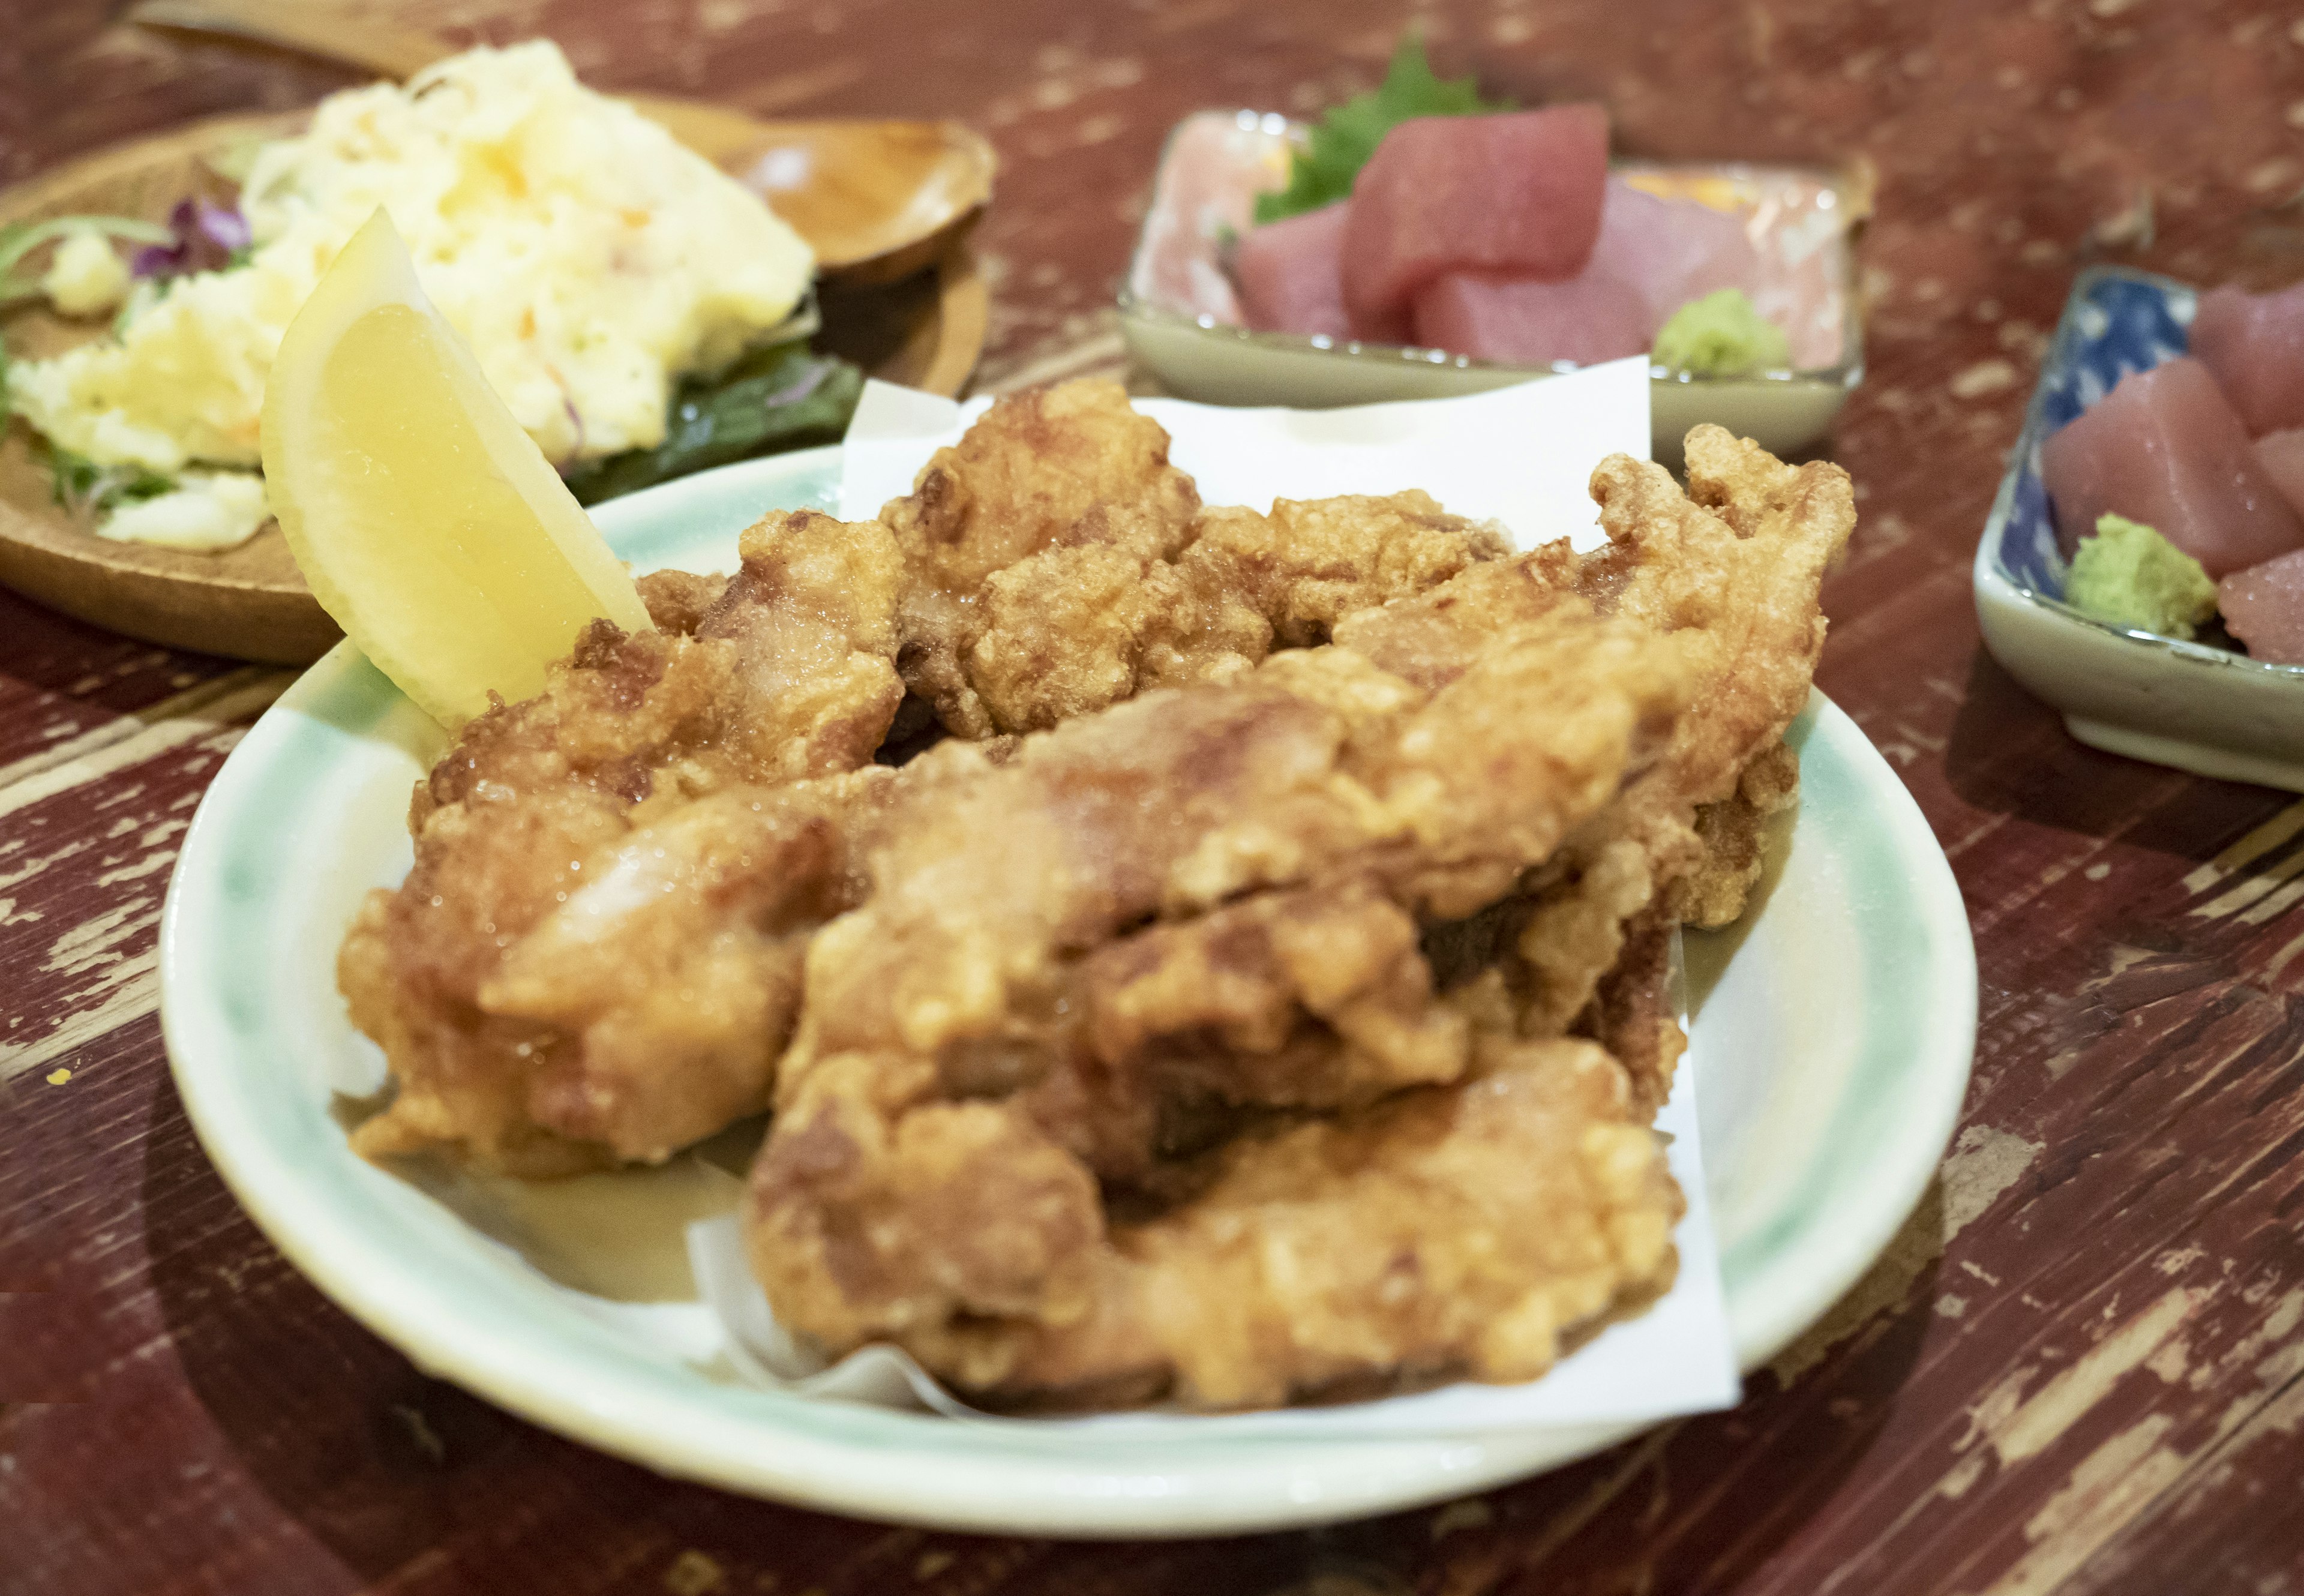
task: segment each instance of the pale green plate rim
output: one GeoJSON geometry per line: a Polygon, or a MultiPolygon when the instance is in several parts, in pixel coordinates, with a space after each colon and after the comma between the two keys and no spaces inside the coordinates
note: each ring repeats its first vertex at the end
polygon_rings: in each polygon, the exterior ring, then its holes
{"type": "MultiPolygon", "coordinates": [[[[277,840],[315,782],[380,718],[407,707],[389,683],[346,645],[312,667],[235,748],[196,812],[171,883],[161,927],[162,1016],[176,1082],[195,1130],[227,1183],[266,1233],[331,1298],[421,1365],[546,1427],[674,1475],[833,1511],[960,1529],[1094,1535],[1224,1533],[1348,1517],[1454,1496],[1587,1455],[1631,1432],[1624,1425],[1413,1439],[1160,1442],[986,1425],[809,1400],[708,1380],[685,1367],[645,1357],[603,1326],[580,1325],[539,1340],[518,1290],[493,1272],[377,1227],[369,1181],[386,1178],[350,1155],[327,1107],[265,1085],[295,1077],[290,1042],[267,1012],[262,953],[297,889],[277,840]]],[[[1845,1092],[1795,1203],[1724,1254],[1730,1319],[1741,1364],[1752,1369],[1798,1334],[1859,1277],[1918,1201],[1950,1135],[1966,1087],[1977,1014],[1975,964],[1965,911],[1946,861],[1902,783],[1845,715],[1817,694],[1793,732],[1804,760],[1801,825],[1848,860],[1871,1007],[1862,1015],[1864,1091],[1845,1092]]],[[[832,507],[839,492],[837,446],[726,468],[605,506],[599,519],[622,552],[646,569],[704,525],[737,526],[768,505],[832,507]]]]}

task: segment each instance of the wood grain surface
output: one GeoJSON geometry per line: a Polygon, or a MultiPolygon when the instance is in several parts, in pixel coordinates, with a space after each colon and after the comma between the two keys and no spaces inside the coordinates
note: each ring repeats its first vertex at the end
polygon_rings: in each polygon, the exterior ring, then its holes
{"type": "MultiPolygon", "coordinates": [[[[1403,17],[1415,16],[1441,65],[1523,98],[1601,97],[1631,155],[1871,160],[1880,188],[1867,256],[1871,368],[1834,449],[1858,480],[1864,524],[1826,602],[1834,623],[1821,679],[1902,772],[1952,859],[1973,913],[1984,989],[1977,1074],[1962,1128],[1924,1206],[1868,1278],[1727,1413],[1673,1424],[1586,1464],[1471,1501],[1313,1532],[1119,1548],[891,1531],[678,1485],[541,1433],[423,1375],[329,1306],[258,1237],[198,1150],[166,1076],[154,1004],[154,926],[177,840],[221,758],[287,676],[124,642],[0,594],[0,1592],[372,1592],[994,1595],[1763,1592],[1777,1594],[2304,1592],[2304,803],[2086,751],[1979,651],[1968,565],[2046,335],[2076,267],[2096,257],[2264,285],[2304,276],[2304,13],[2242,0],[1443,0],[1403,9],[1361,0],[410,0],[389,13],[462,39],[552,34],[600,85],[722,98],[761,114],[959,116],[989,133],[1003,161],[1000,195],[978,233],[993,318],[980,384],[1001,386],[1120,365],[1111,301],[1163,132],[1207,105],[1306,110],[1373,82],[1403,17]]],[[[0,181],[189,116],[306,104],[343,79],[311,63],[140,36],[96,0],[5,0],[0,30],[0,181]]]]}

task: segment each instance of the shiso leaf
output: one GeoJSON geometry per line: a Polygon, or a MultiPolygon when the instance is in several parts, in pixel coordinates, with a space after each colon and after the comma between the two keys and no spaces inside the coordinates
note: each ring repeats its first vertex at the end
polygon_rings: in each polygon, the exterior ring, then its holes
{"type": "Polygon", "coordinates": [[[1381,87],[1330,109],[1312,128],[1306,147],[1294,155],[1286,188],[1258,196],[1254,219],[1262,224],[1309,212],[1350,196],[1356,177],[1386,134],[1402,122],[1425,116],[1478,115],[1513,109],[1511,101],[1483,101],[1472,78],[1442,81],[1434,75],[1420,39],[1412,32],[1402,36],[1381,87]]]}
{"type": "Polygon", "coordinates": [[[753,352],[717,376],[683,383],[672,403],[665,442],[651,448],[628,451],[575,469],[564,480],[580,503],[588,505],[699,471],[774,452],[839,440],[860,395],[864,377],[860,369],[835,357],[813,354],[802,344],[784,344],[753,352]]]}

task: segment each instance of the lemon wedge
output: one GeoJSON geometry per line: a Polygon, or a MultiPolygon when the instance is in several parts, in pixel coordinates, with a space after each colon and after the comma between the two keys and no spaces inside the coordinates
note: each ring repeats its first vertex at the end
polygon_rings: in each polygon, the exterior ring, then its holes
{"type": "Polygon", "coordinates": [[[310,590],[351,640],[416,703],[451,730],[485,709],[491,689],[511,702],[540,692],[546,663],[568,655],[584,625],[602,615],[630,631],[651,624],[632,581],[533,442],[491,387],[467,346],[423,293],[405,245],[381,208],[344,247],[287,328],[267,382],[262,417],[262,450],[268,500],[310,590]]]}

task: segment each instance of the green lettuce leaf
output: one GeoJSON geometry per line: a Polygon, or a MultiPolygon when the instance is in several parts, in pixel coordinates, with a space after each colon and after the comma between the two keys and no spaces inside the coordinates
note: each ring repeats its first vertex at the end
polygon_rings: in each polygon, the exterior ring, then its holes
{"type": "Polygon", "coordinates": [[[717,376],[684,382],[672,403],[665,442],[654,447],[629,451],[574,469],[565,481],[579,502],[587,505],[702,470],[767,454],[840,440],[862,390],[863,374],[857,367],[835,357],[814,354],[796,342],[756,351],[717,376]]]}
{"type": "Polygon", "coordinates": [[[1286,188],[1258,196],[1254,219],[1262,224],[1308,212],[1349,197],[1358,174],[1386,134],[1400,123],[1418,117],[1486,114],[1514,108],[1510,101],[1483,101],[1471,78],[1444,82],[1434,75],[1420,40],[1411,33],[1402,38],[1381,88],[1331,109],[1311,130],[1307,146],[1294,155],[1286,188]]]}
{"type": "Polygon", "coordinates": [[[73,513],[84,510],[100,516],[123,505],[143,502],[175,490],[175,480],[141,466],[105,466],[42,440],[52,479],[52,498],[57,505],[73,513]]]}

